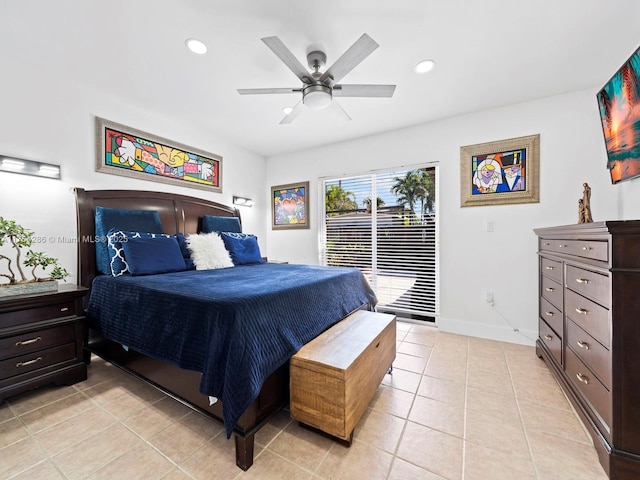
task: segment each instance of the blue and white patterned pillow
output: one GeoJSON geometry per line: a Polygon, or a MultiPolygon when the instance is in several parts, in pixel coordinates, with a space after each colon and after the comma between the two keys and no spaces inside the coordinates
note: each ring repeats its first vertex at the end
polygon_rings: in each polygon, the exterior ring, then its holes
{"type": "Polygon", "coordinates": [[[134,232],[116,229],[111,229],[107,234],[107,248],[109,259],[109,264],[112,276],[130,275],[129,267],[126,261],[122,243],[127,241],[128,238],[143,238],[172,237],[168,234],[154,233],[134,232]]]}

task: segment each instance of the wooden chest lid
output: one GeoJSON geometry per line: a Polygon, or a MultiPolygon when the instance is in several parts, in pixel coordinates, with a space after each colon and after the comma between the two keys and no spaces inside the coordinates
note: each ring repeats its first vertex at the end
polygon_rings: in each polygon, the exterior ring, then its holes
{"type": "Polygon", "coordinates": [[[384,330],[390,326],[395,329],[395,316],[390,314],[384,314],[370,311],[358,310],[305,345],[292,357],[291,363],[316,363],[340,370],[346,370],[357,358],[384,330]]]}

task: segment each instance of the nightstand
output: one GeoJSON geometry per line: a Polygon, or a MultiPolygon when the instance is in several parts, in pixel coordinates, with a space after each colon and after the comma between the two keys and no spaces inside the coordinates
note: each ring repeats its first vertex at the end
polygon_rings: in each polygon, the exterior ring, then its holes
{"type": "Polygon", "coordinates": [[[70,385],[87,379],[87,366],[83,359],[84,317],[82,300],[89,289],[74,285],[60,285],[57,291],[28,295],[17,295],[0,299],[0,402],[6,398],[49,383],[70,385]]]}

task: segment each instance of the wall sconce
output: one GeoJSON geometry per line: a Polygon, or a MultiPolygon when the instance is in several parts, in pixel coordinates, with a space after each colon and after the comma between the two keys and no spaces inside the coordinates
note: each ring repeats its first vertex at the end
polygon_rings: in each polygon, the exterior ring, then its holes
{"type": "Polygon", "coordinates": [[[253,206],[254,202],[253,200],[248,198],[236,196],[233,196],[233,204],[240,206],[244,206],[251,207],[253,206]]]}
{"type": "Polygon", "coordinates": [[[23,174],[48,178],[57,179],[61,179],[61,171],[60,166],[36,161],[21,159],[10,157],[0,156],[0,171],[23,174]]]}

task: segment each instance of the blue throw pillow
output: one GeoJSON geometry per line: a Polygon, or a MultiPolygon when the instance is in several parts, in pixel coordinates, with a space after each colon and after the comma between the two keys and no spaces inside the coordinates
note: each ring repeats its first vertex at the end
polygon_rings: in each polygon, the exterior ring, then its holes
{"type": "Polygon", "coordinates": [[[141,238],[172,237],[167,234],[161,234],[142,232],[134,232],[116,229],[112,229],[107,234],[107,244],[109,259],[109,268],[112,276],[127,275],[131,273],[126,258],[125,252],[122,245],[127,242],[132,238],[141,238]]]}
{"type": "Polygon", "coordinates": [[[220,232],[219,234],[223,240],[226,248],[229,252],[234,264],[235,265],[239,265],[257,263],[265,263],[261,255],[256,235],[231,232],[220,232]]]}
{"type": "Polygon", "coordinates": [[[110,262],[108,249],[107,236],[108,232],[113,229],[154,233],[163,233],[162,225],[157,211],[145,210],[131,210],[102,207],[98,206],[95,211],[96,237],[96,258],[98,271],[103,274],[111,274],[110,262]]]}
{"type": "Polygon", "coordinates": [[[186,265],[186,270],[192,270],[196,269],[194,262],[191,257],[191,253],[188,247],[188,244],[185,236],[181,233],[177,233],[175,236],[177,240],[186,265]]]}
{"type": "Polygon", "coordinates": [[[202,219],[202,233],[221,232],[233,232],[238,233],[242,232],[241,225],[238,217],[226,217],[218,216],[204,215],[202,219]]]}
{"type": "Polygon", "coordinates": [[[133,237],[122,243],[127,263],[132,276],[141,275],[158,274],[185,270],[186,266],[177,239],[171,236],[158,236],[154,237],[133,237]]]}

